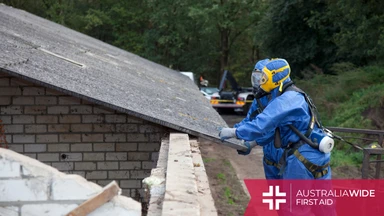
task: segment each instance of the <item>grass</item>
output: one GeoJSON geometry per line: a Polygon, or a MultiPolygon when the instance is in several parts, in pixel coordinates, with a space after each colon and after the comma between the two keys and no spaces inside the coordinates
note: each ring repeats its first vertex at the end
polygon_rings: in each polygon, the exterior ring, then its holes
{"type": "Polygon", "coordinates": [[[203,162],[206,163],[207,163],[215,161],[215,158],[203,158],[203,162]]]}
{"type": "MultiPolygon", "coordinates": [[[[312,97],[319,111],[320,117],[324,126],[333,127],[358,128],[365,129],[382,129],[373,124],[374,117],[363,114],[373,110],[377,110],[384,107],[384,67],[376,66],[370,66],[358,68],[348,63],[334,64],[333,71],[334,75],[313,75],[310,79],[302,80],[295,80],[296,85],[301,88],[312,97]]],[[[346,166],[361,166],[363,156],[362,152],[354,149],[346,143],[341,142],[337,142],[335,148],[332,152],[331,167],[346,166]]],[[[343,134],[340,136],[356,136],[361,139],[365,136],[361,134],[343,134]]]]}
{"type": "Polygon", "coordinates": [[[218,172],[217,177],[221,182],[221,183],[225,183],[226,179],[225,174],[221,173],[219,173],[218,172]]]}
{"type": "Polygon", "coordinates": [[[227,203],[231,205],[235,204],[234,200],[232,199],[233,195],[232,196],[231,189],[229,187],[225,187],[224,192],[224,194],[227,200],[227,203]]]}

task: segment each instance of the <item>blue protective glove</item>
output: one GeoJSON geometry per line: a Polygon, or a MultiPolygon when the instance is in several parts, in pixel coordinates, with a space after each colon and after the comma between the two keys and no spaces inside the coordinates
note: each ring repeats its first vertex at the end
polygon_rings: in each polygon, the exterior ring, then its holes
{"type": "Polygon", "coordinates": [[[235,138],[236,136],[236,128],[222,128],[221,130],[220,128],[219,136],[221,140],[222,141],[226,140],[224,139],[235,138]]]}
{"type": "Polygon", "coordinates": [[[246,141],[245,140],[244,144],[247,148],[247,150],[245,151],[237,150],[238,154],[241,155],[246,155],[250,154],[252,148],[251,147],[250,142],[246,141]]]}

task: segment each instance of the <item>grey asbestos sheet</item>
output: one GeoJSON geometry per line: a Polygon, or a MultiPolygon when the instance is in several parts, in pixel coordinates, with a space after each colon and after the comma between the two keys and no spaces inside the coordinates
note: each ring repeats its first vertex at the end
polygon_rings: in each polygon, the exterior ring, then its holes
{"type": "Polygon", "coordinates": [[[50,88],[103,105],[157,124],[196,136],[208,139],[220,144],[224,144],[237,149],[244,150],[245,148],[238,140],[232,139],[224,143],[220,142],[217,127],[228,127],[221,117],[211,106],[209,102],[200,92],[195,84],[187,77],[178,72],[88,36],[24,11],[0,4],[0,70],[50,88]]]}

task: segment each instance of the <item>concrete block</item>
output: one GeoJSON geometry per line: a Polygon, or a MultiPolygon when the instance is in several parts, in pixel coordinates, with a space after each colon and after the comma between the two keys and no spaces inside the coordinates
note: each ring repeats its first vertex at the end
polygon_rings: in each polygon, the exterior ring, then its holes
{"type": "Polygon", "coordinates": [[[130,173],[131,179],[143,179],[149,176],[150,176],[151,171],[149,170],[131,170],[130,173]]]}
{"type": "Polygon", "coordinates": [[[47,200],[49,191],[49,180],[44,178],[35,178],[31,179],[16,179],[0,180],[0,192],[1,190],[0,202],[24,201],[40,201],[47,200]]]}
{"type": "Polygon", "coordinates": [[[46,152],[47,149],[46,144],[25,144],[24,151],[24,152],[28,153],[35,152],[46,152]]]}
{"type": "Polygon", "coordinates": [[[36,155],[38,160],[43,162],[48,161],[52,161],[56,162],[59,161],[59,154],[57,153],[40,153],[36,155]]]}
{"type": "Polygon", "coordinates": [[[65,144],[62,143],[58,144],[48,144],[48,152],[69,152],[70,150],[70,146],[69,144],[65,144]]]}
{"type": "Polygon", "coordinates": [[[83,159],[82,153],[61,153],[60,156],[60,160],[63,161],[82,161],[83,159]]]}
{"type": "Polygon", "coordinates": [[[142,181],[140,180],[121,180],[120,183],[120,187],[123,188],[140,188],[142,187],[141,184],[142,181]]]}
{"type": "Polygon", "coordinates": [[[23,108],[20,106],[4,106],[0,107],[0,114],[5,115],[12,115],[23,114],[23,108]]]}
{"type": "Polygon", "coordinates": [[[139,143],[138,146],[138,151],[151,151],[151,152],[155,151],[159,151],[160,147],[160,142],[158,143],[139,143]]]}
{"type": "Polygon", "coordinates": [[[52,106],[47,108],[47,113],[50,114],[68,114],[69,112],[69,107],[67,106],[52,106]]]}
{"type": "Polygon", "coordinates": [[[79,105],[75,106],[71,106],[70,109],[70,113],[73,114],[92,114],[92,106],[86,105],[79,105]]]}
{"type": "Polygon", "coordinates": [[[117,153],[113,152],[107,152],[106,155],[106,160],[110,161],[111,160],[127,160],[127,153],[125,152],[121,152],[117,153]]]}
{"type": "Polygon", "coordinates": [[[168,161],[167,167],[166,190],[163,204],[162,215],[199,215],[200,209],[198,199],[198,194],[196,181],[196,177],[194,173],[194,169],[188,135],[186,134],[181,134],[171,133],[170,135],[168,161]]]}
{"type": "MultiPolygon", "coordinates": [[[[72,124],[71,127],[71,132],[92,132],[93,127],[92,124],[72,124]]],[[[97,132],[99,131],[94,131],[97,132]]]]}
{"type": "Polygon", "coordinates": [[[52,162],[52,165],[51,166],[59,170],[59,171],[63,171],[74,170],[74,163],[72,162],[52,162]]]}
{"type": "Polygon", "coordinates": [[[104,138],[103,134],[82,134],[82,141],[85,142],[104,142],[104,138]]]}
{"type": "Polygon", "coordinates": [[[94,124],[93,127],[94,132],[115,132],[115,124],[94,124]]]}
{"type": "Polygon", "coordinates": [[[1,87],[5,86],[9,86],[10,84],[10,78],[0,78],[0,85],[1,87]]]}
{"type": "Polygon", "coordinates": [[[58,141],[58,135],[56,134],[50,134],[46,135],[36,135],[36,141],[39,143],[57,143],[58,141]]]}
{"type": "Polygon", "coordinates": [[[7,124],[11,124],[12,123],[12,119],[11,116],[8,116],[0,115],[0,123],[4,124],[3,125],[7,124]]]}
{"type": "Polygon", "coordinates": [[[141,162],[139,161],[129,161],[125,162],[120,162],[120,169],[129,170],[140,170],[141,168],[141,162]]]}
{"type": "Polygon", "coordinates": [[[146,124],[144,125],[140,125],[139,128],[139,132],[142,133],[152,133],[161,132],[163,131],[163,127],[155,125],[150,124],[146,124]]]}
{"type": "Polygon", "coordinates": [[[20,177],[20,163],[8,160],[1,159],[0,162],[0,170],[1,170],[0,174],[0,178],[5,178],[20,177]]]}
{"type": "Polygon", "coordinates": [[[39,203],[41,204],[33,204],[23,205],[21,208],[21,216],[50,216],[57,215],[57,216],[61,215],[65,215],[69,212],[74,209],[79,205],[75,204],[43,204],[39,203]]]}
{"type": "Polygon", "coordinates": [[[35,104],[38,105],[56,105],[57,103],[57,98],[53,96],[37,96],[39,97],[35,97],[35,104]]]}
{"type": "MultiPolygon", "coordinates": [[[[110,182],[111,184],[111,180],[97,180],[96,183],[101,186],[103,187],[109,184],[110,182]]],[[[118,183],[117,180],[116,182],[118,183]]]]}
{"type": "Polygon", "coordinates": [[[33,86],[34,84],[30,82],[19,78],[13,77],[11,79],[11,86],[33,86]]]}
{"type": "Polygon", "coordinates": [[[64,93],[56,90],[47,88],[46,91],[46,95],[58,96],[65,95],[64,93]]]}
{"type": "Polygon", "coordinates": [[[52,132],[54,133],[58,132],[61,133],[70,132],[70,125],[68,124],[52,124],[48,125],[48,132],[52,132]]]}
{"type": "Polygon", "coordinates": [[[59,97],[59,104],[66,105],[74,105],[81,104],[81,100],[80,98],[76,98],[71,96],[63,96],[59,97]]]}
{"type": "Polygon", "coordinates": [[[136,151],[137,149],[138,144],[136,143],[116,143],[116,151],[128,151],[126,152],[136,151]]]}
{"type": "Polygon", "coordinates": [[[59,137],[60,142],[81,142],[81,135],[79,134],[60,134],[59,137]]]}
{"type": "Polygon", "coordinates": [[[21,95],[22,93],[21,88],[17,87],[0,87],[0,96],[14,96],[21,95]]]}
{"type": "Polygon", "coordinates": [[[36,123],[40,124],[43,123],[48,123],[52,124],[54,123],[58,123],[58,117],[56,116],[43,115],[41,116],[37,115],[39,116],[36,116],[36,123]]]}
{"type": "Polygon", "coordinates": [[[81,104],[92,105],[94,105],[94,103],[90,101],[83,99],[81,99],[81,104]]]}
{"type": "Polygon", "coordinates": [[[132,116],[128,116],[127,119],[127,123],[131,123],[140,124],[145,122],[145,121],[136,117],[132,116]]]}
{"type": "Polygon", "coordinates": [[[24,114],[38,114],[42,115],[43,114],[47,114],[47,107],[45,106],[25,106],[24,109],[24,114]]]}
{"type": "Polygon", "coordinates": [[[25,125],[25,132],[28,133],[46,133],[47,131],[47,125],[25,125]]]}
{"type": "Polygon", "coordinates": [[[105,121],[108,123],[125,123],[127,118],[127,116],[125,115],[106,115],[105,117],[105,121]]]}
{"type": "Polygon", "coordinates": [[[13,135],[13,143],[35,143],[35,135],[13,135]]]}
{"type": "Polygon", "coordinates": [[[84,157],[84,161],[104,161],[105,157],[104,158],[105,153],[83,153],[84,157]]]}
{"type": "Polygon", "coordinates": [[[2,206],[4,207],[0,207],[0,215],[3,216],[19,216],[19,207],[15,206],[2,206]]]}
{"type": "Polygon", "coordinates": [[[31,115],[14,115],[12,118],[13,125],[14,124],[31,124],[35,123],[35,116],[31,115]]]}
{"type": "Polygon", "coordinates": [[[106,152],[111,151],[115,151],[115,143],[94,143],[93,146],[93,151],[101,151],[106,152]]]}
{"type": "Polygon", "coordinates": [[[117,170],[118,168],[118,162],[97,162],[97,169],[100,170],[117,170]]]}
{"type": "Polygon", "coordinates": [[[116,124],[116,132],[125,132],[123,133],[132,132],[138,132],[138,125],[134,124],[116,124]]]}
{"type": "Polygon", "coordinates": [[[16,96],[12,98],[12,104],[17,105],[34,105],[35,101],[35,99],[36,98],[32,97],[16,96]]]}
{"type": "Polygon", "coordinates": [[[59,122],[62,123],[81,123],[81,116],[79,115],[64,115],[59,117],[59,122]]]}
{"type": "Polygon", "coordinates": [[[143,161],[142,164],[142,169],[152,169],[156,167],[156,162],[154,161],[143,161]]]}
{"type": "Polygon", "coordinates": [[[35,96],[41,95],[45,95],[45,88],[43,87],[24,87],[23,90],[23,95],[37,95],[35,96]]]}
{"type": "Polygon", "coordinates": [[[96,170],[96,162],[75,162],[75,170],[96,170]]]}
{"type": "Polygon", "coordinates": [[[6,134],[11,133],[11,134],[14,133],[23,133],[24,127],[23,125],[4,125],[3,128],[5,133],[8,133],[6,134]]]}
{"type": "Polygon", "coordinates": [[[0,96],[0,106],[7,105],[11,105],[11,97],[9,96],[0,96]]]}
{"type": "Polygon", "coordinates": [[[33,153],[34,154],[30,153],[25,153],[24,155],[31,158],[36,159],[37,159],[37,154],[33,153]]]}
{"type": "Polygon", "coordinates": [[[163,136],[163,134],[161,133],[150,133],[149,136],[149,141],[152,142],[160,142],[163,136]]]}
{"type": "Polygon", "coordinates": [[[89,171],[91,172],[86,172],[86,179],[107,179],[107,171],[89,171]]]}
{"type": "Polygon", "coordinates": [[[25,145],[21,144],[9,144],[8,146],[10,150],[14,150],[13,151],[21,153],[24,152],[24,148],[23,146],[25,145]]]}
{"type": "Polygon", "coordinates": [[[83,152],[92,151],[92,143],[83,143],[79,144],[71,144],[71,152],[83,152]]]}
{"type": "Polygon", "coordinates": [[[122,134],[105,134],[105,142],[125,142],[126,140],[126,134],[124,133],[120,133],[122,134]]]}
{"type": "Polygon", "coordinates": [[[108,171],[108,178],[113,180],[118,179],[129,179],[130,177],[130,171],[126,170],[127,171],[108,171]]]}
{"type": "Polygon", "coordinates": [[[128,152],[128,160],[135,161],[141,161],[150,160],[150,153],[148,152],[128,152]]]}
{"type": "Polygon", "coordinates": [[[104,116],[102,115],[82,115],[82,123],[103,123],[104,120],[104,116]]]}
{"type": "Polygon", "coordinates": [[[147,142],[149,140],[149,136],[145,134],[133,133],[127,133],[127,142],[147,142]]]}
{"type": "Polygon", "coordinates": [[[96,114],[111,114],[115,113],[115,110],[109,108],[103,107],[98,107],[94,106],[93,109],[93,113],[96,114]]]}

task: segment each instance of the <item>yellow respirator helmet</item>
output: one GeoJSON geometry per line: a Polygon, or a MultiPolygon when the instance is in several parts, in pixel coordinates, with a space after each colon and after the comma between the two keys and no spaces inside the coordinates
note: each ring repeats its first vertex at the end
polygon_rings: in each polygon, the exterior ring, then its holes
{"type": "Polygon", "coordinates": [[[269,93],[270,92],[274,89],[280,86],[280,91],[282,91],[283,81],[290,77],[290,67],[288,63],[285,59],[277,58],[279,59],[273,59],[268,63],[265,66],[262,70],[262,77],[260,81],[260,86],[264,91],[269,93]]]}

